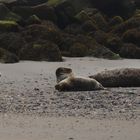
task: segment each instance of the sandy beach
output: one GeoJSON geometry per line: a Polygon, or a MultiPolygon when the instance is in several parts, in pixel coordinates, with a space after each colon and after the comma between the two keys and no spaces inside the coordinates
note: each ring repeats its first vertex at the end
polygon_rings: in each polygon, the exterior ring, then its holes
{"type": "Polygon", "coordinates": [[[108,60],[86,57],[84,58],[64,58],[64,62],[47,62],[21,61],[20,63],[12,64],[0,64],[0,71],[2,75],[0,79],[0,140],[38,140],[36,139],[45,140],[86,140],[84,139],[93,140],[121,140],[125,139],[130,140],[139,140],[140,136],[139,134],[140,126],[140,88],[110,88],[102,91],[78,92],[59,92],[54,89],[54,86],[56,82],[55,71],[60,66],[72,68],[77,75],[89,77],[88,76],[104,70],[108,70],[118,68],[140,68],[140,60],[133,59],[113,60],[108,60]]]}

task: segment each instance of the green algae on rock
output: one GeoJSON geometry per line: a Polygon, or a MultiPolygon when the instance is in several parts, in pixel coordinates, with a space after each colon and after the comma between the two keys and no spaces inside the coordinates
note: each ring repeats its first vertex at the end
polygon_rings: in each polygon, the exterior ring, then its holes
{"type": "Polygon", "coordinates": [[[8,20],[10,21],[6,20],[0,20],[0,31],[18,31],[19,26],[18,23],[14,22],[16,21],[12,21],[8,20]]]}

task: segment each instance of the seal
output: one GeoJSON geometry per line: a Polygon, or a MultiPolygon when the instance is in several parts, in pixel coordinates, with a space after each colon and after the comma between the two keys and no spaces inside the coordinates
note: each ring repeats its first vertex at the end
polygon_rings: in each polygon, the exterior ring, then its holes
{"type": "Polygon", "coordinates": [[[58,83],[63,80],[69,77],[75,76],[74,75],[72,71],[72,69],[63,67],[59,67],[56,71],[56,75],[57,83],[58,83]]]}
{"type": "Polygon", "coordinates": [[[85,91],[100,90],[104,89],[104,88],[99,82],[94,79],[82,77],[74,76],[73,71],[72,73],[72,69],[68,68],[61,67],[57,69],[56,72],[57,84],[55,85],[55,89],[59,91],[85,91]]]}
{"type": "Polygon", "coordinates": [[[105,87],[140,87],[140,69],[136,68],[123,68],[121,69],[107,70],[96,74],[88,77],[95,79],[99,82],[105,87]]]}

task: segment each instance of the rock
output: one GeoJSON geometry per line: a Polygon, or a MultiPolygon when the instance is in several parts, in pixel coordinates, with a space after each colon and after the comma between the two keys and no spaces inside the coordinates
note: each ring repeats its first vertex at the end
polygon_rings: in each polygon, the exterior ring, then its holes
{"type": "Polygon", "coordinates": [[[83,57],[88,55],[88,48],[84,45],[80,43],[75,43],[75,44],[71,46],[69,52],[70,52],[70,56],[75,57],[83,57]]]}
{"type": "Polygon", "coordinates": [[[0,21],[0,31],[3,32],[17,32],[19,30],[19,26],[15,21],[1,20],[0,21]]]}
{"type": "Polygon", "coordinates": [[[30,44],[24,48],[22,50],[21,48],[20,56],[22,60],[29,60],[44,61],[62,61],[62,57],[59,49],[57,45],[49,42],[44,42],[44,45],[42,42],[38,42],[35,44],[30,44]]]}
{"type": "Polygon", "coordinates": [[[41,20],[35,15],[33,15],[29,17],[26,22],[27,25],[36,24],[41,24],[41,20]]]}
{"type": "Polygon", "coordinates": [[[103,15],[100,13],[96,13],[96,14],[92,16],[92,18],[95,22],[99,29],[103,30],[104,31],[108,31],[109,29],[108,23],[107,22],[103,15]]]}
{"type": "Polygon", "coordinates": [[[121,35],[128,30],[131,29],[140,27],[140,17],[134,17],[130,18],[124,22],[114,27],[111,32],[112,33],[119,35],[121,35]]]}
{"type": "Polygon", "coordinates": [[[8,51],[17,55],[18,57],[19,55],[19,53],[20,49],[26,45],[26,43],[23,37],[18,33],[14,33],[10,32],[12,33],[8,32],[10,33],[1,33],[0,36],[0,48],[2,48],[8,51]]]}
{"type": "Polygon", "coordinates": [[[92,34],[89,35],[94,38],[99,44],[105,45],[107,41],[108,37],[108,33],[105,32],[101,30],[98,30],[96,31],[92,34]]]}
{"type": "Polygon", "coordinates": [[[44,4],[42,4],[34,6],[17,6],[13,7],[13,11],[17,14],[24,18],[24,19],[28,19],[30,16],[35,15],[41,19],[50,20],[54,22],[56,22],[57,18],[53,7],[48,6],[45,2],[44,4]]]}
{"type": "MultiPolygon", "coordinates": [[[[91,0],[92,3],[94,7],[95,7],[101,11],[109,16],[113,16],[117,15],[125,17],[127,17],[131,15],[135,9],[135,6],[134,1],[130,0],[108,0],[104,1],[100,0],[91,0]]],[[[136,0],[138,1],[140,0],[136,0]]]]}
{"type": "Polygon", "coordinates": [[[115,26],[120,24],[124,22],[123,18],[120,16],[114,16],[109,22],[109,26],[115,26]]]}
{"type": "Polygon", "coordinates": [[[54,8],[49,6],[45,3],[43,4],[42,4],[35,6],[31,7],[33,14],[34,14],[40,18],[40,19],[44,19],[49,20],[55,22],[57,21],[57,16],[56,16],[54,8]]]}
{"type": "Polygon", "coordinates": [[[108,28],[108,24],[106,20],[102,14],[96,9],[90,9],[88,8],[83,10],[74,17],[79,21],[83,23],[83,22],[90,21],[95,28],[97,29],[98,28],[102,30],[107,30],[108,28]]]}
{"type": "Polygon", "coordinates": [[[90,55],[98,58],[103,58],[113,60],[120,59],[120,58],[119,54],[116,54],[107,48],[101,45],[98,45],[98,47],[92,50],[90,50],[90,55]]]}
{"type": "Polygon", "coordinates": [[[116,53],[119,53],[119,51],[123,44],[122,40],[117,36],[109,36],[107,40],[106,41],[106,47],[110,49],[112,51],[116,53]]]}
{"type": "Polygon", "coordinates": [[[119,53],[121,57],[130,58],[140,59],[140,48],[137,46],[131,43],[128,43],[124,44],[121,48],[119,53]]]}
{"type": "Polygon", "coordinates": [[[82,27],[80,27],[83,32],[88,33],[96,31],[98,29],[97,25],[92,22],[91,20],[88,20],[84,22],[81,26],[82,27]]]}
{"type": "Polygon", "coordinates": [[[60,28],[64,28],[65,27],[69,24],[71,24],[74,20],[74,18],[73,18],[76,13],[75,9],[74,8],[71,3],[71,1],[67,0],[65,1],[59,1],[55,6],[55,12],[57,16],[57,23],[60,28]]]}
{"type": "Polygon", "coordinates": [[[80,12],[76,14],[75,18],[81,22],[84,22],[90,20],[94,23],[95,23],[94,19],[93,21],[91,17],[99,12],[97,9],[91,8],[86,8],[80,11],[80,12]]]}
{"type": "Polygon", "coordinates": [[[78,23],[74,23],[76,24],[71,24],[65,27],[63,31],[66,33],[75,35],[80,34],[84,34],[84,31],[82,29],[80,24],[78,23]]]}
{"type": "Polygon", "coordinates": [[[140,46],[140,28],[136,28],[134,29],[130,29],[125,32],[122,36],[123,41],[129,43],[133,43],[137,45],[139,48],[140,46]]]}
{"type": "Polygon", "coordinates": [[[15,63],[19,62],[19,59],[15,54],[11,53],[8,51],[2,48],[0,48],[0,62],[3,63],[15,63]]]}
{"type": "Polygon", "coordinates": [[[135,0],[136,7],[139,8],[140,8],[140,1],[139,0],[135,0]]]}
{"type": "Polygon", "coordinates": [[[38,40],[47,40],[54,43],[59,44],[61,41],[61,31],[62,30],[58,29],[58,27],[51,22],[50,21],[46,21],[41,24],[36,24],[27,26],[22,33],[27,42],[34,42],[38,40]]]}
{"type": "MultiPolygon", "coordinates": [[[[72,46],[73,53],[74,52],[74,48],[76,48],[75,50],[75,52],[76,52],[82,48],[79,47],[78,48],[75,47],[77,46],[73,45],[78,43],[78,47],[79,46],[81,45],[83,49],[85,51],[84,52],[82,56],[92,56],[102,58],[112,59],[116,59],[120,58],[119,55],[114,53],[110,50],[102,45],[101,45],[98,43],[92,38],[88,36],[82,35],[79,35],[75,36],[66,36],[64,37],[65,39],[60,46],[60,50],[63,52],[64,50],[65,55],[69,55],[69,53],[72,46]],[[83,45],[85,46],[82,46],[83,45]]],[[[83,51],[79,51],[78,53],[83,52],[83,51]]]]}
{"type": "Polygon", "coordinates": [[[0,20],[11,20],[16,22],[20,22],[21,18],[21,17],[16,14],[12,12],[2,3],[0,3],[0,20]]]}

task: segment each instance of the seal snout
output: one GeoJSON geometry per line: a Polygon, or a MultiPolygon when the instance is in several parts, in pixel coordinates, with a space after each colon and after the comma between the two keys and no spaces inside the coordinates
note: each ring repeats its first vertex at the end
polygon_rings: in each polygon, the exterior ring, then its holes
{"type": "Polygon", "coordinates": [[[60,84],[56,84],[55,87],[56,90],[61,91],[62,90],[62,86],[60,84]]]}

